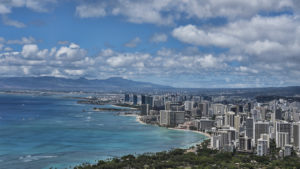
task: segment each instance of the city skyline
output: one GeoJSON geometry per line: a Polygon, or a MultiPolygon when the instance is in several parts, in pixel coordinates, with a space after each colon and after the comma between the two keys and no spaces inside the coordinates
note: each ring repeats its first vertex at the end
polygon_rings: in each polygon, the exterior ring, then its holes
{"type": "Polygon", "coordinates": [[[189,0],[183,1],[178,0],[142,1],[127,0],[101,1],[93,1],[47,0],[43,1],[33,0],[6,0],[0,2],[0,77],[52,76],[70,78],[105,79],[111,77],[121,77],[132,80],[148,82],[176,87],[208,88],[233,87],[260,87],[299,86],[300,66],[300,23],[299,14],[300,4],[295,0],[281,0],[275,1],[269,0],[239,1],[235,0],[217,1],[208,0],[204,1],[189,0]]]}

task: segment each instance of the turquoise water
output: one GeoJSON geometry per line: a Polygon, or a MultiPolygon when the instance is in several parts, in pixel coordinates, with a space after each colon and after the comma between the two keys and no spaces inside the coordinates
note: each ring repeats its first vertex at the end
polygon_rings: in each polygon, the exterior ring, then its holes
{"type": "MultiPolygon", "coordinates": [[[[52,167],[65,168],[86,162],[93,163],[97,160],[117,157],[128,154],[139,154],[147,152],[154,152],[172,149],[172,148],[189,146],[205,139],[205,136],[191,132],[171,130],[154,126],[139,124],[134,117],[124,116],[118,116],[116,112],[94,112],[90,110],[96,105],[89,105],[77,104],[75,99],[68,99],[61,96],[43,96],[21,95],[8,95],[0,94],[0,168],[7,169],[21,169],[25,168],[32,169],[48,168],[52,167]]],[[[110,107],[110,105],[106,105],[103,107],[110,107]]]]}

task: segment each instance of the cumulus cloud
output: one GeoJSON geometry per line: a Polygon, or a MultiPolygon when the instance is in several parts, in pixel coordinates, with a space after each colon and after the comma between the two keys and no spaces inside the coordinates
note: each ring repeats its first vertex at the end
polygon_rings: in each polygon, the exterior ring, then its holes
{"type": "Polygon", "coordinates": [[[67,46],[54,47],[47,49],[40,49],[37,44],[25,44],[20,51],[4,51],[0,53],[0,75],[11,76],[45,76],[68,77],[81,77],[102,78],[114,76],[121,76],[135,79],[147,77],[166,78],[169,82],[166,84],[177,83],[169,79],[171,77],[187,78],[196,80],[197,85],[200,79],[202,86],[219,87],[225,83],[233,83],[231,86],[237,81],[241,82],[241,86],[256,86],[256,78],[260,79],[259,85],[266,84],[271,84],[275,80],[270,77],[278,78],[287,83],[292,84],[297,83],[293,79],[298,76],[300,71],[297,63],[289,62],[284,62],[279,64],[269,63],[267,64],[260,62],[256,64],[250,64],[241,60],[239,56],[232,56],[221,54],[204,54],[199,52],[187,53],[165,48],[158,50],[155,54],[151,54],[142,52],[120,52],[110,49],[104,49],[97,55],[92,57],[87,55],[86,50],[81,48],[78,44],[71,43],[67,46]],[[231,65],[232,62],[239,62],[238,66],[231,65]],[[288,72],[285,71],[288,66],[288,72]]]}
{"type": "Polygon", "coordinates": [[[131,66],[140,67],[144,67],[144,61],[145,61],[150,58],[149,54],[143,54],[137,53],[129,54],[131,53],[121,54],[119,53],[115,56],[110,57],[106,60],[109,65],[113,67],[128,67],[129,65],[131,66]]]}
{"type": "Polygon", "coordinates": [[[230,19],[243,18],[250,18],[261,11],[272,12],[276,11],[279,12],[289,9],[297,10],[296,3],[298,2],[291,0],[253,0],[249,1],[231,0],[218,1],[210,0],[205,0],[201,1],[195,0],[146,0],[141,1],[131,0],[115,0],[103,2],[87,1],[77,6],[76,14],[81,17],[98,17],[106,15],[123,16],[130,22],[137,23],[151,23],[161,25],[167,25],[174,24],[175,21],[182,19],[188,19],[192,18],[201,19],[206,18],[225,17],[230,19]]]}
{"type": "Polygon", "coordinates": [[[80,76],[85,75],[94,77],[98,77],[102,75],[116,75],[127,76],[151,75],[162,75],[183,73],[197,73],[207,71],[210,69],[215,69],[214,67],[218,66],[220,70],[226,68],[226,64],[223,59],[212,55],[185,55],[185,54],[172,51],[168,51],[168,49],[162,49],[165,51],[159,51],[154,55],[150,55],[149,53],[131,52],[125,53],[119,52],[109,49],[102,50],[96,57],[88,57],[86,50],[81,48],[76,44],[72,43],[68,46],[62,46],[59,48],[54,47],[50,49],[39,49],[38,45],[34,44],[25,44],[20,52],[18,51],[8,51],[0,53],[0,66],[11,67],[18,70],[8,73],[13,76],[17,72],[22,72],[27,75],[55,75],[67,77],[80,76]],[[20,69],[14,68],[19,67],[20,69]]]}
{"type": "Polygon", "coordinates": [[[172,36],[185,43],[201,46],[213,46],[217,47],[228,48],[231,55],[249,56],[256,61],[262,60],[274,62],[275,61],[284,61],[295,58],[300,52],[300,43],[299,39],[300,35],[300,20],[293,16],[284,15],[280,16],[268,17],[257,16],[253,17],[250,21],[246,20],[240,20],[228,23],[226,26],[221,27],[203,28],[193,25],[179,26],[172,31],[172,36]]]}
{"type": "MultiPolygon", "coordinates": [[[[286,84],[299,84],[300,60],[300,31],[299,2],[295,0],[253,0],[249,1],[233,0],[224,0],[220,1],[210,0],[123,0],[101,1],[87,0],[78,2],[75,15],[81,18],[102,18],[108,16],[115,16],[119,19],[138,24],[147,23],[159,25],[160,30],[172,30],[170,36],[183,43],[183,50],[163,48],[157,51],[145,52],[120,52],[110,49],[104,49],[97,55],[88,57],[88,52],[77,44],[66,41],[59,41],[56,46],[46,49],[39,49],[37,40],[32,37],[25,37],[15,40],[6,40],[0,37],[0,75],[46,75],[64,77],[73,77],[84,76],[98,78],[113,76],[132,77],[150,77],[171,79],[178,76],[184,80],[190,81],[196,79],[206,84],[211,87],[219,87],[214,85],[232,83],[232,86],[241,87],[266,85],[270,84],[271,86],[280,81],[279,85],[286,84]],[[21,50],[14,51],[9,45],[22,45],[21,50]],[[225,21],[216,26],[212,23],[215,19],[225,21]],[[161,25],[167,25],[171,27],[161,29],[161,25]]],[[[25,27],[24,23],[12,20],[7,17],[17,7],[27,8],[39,12],[47,12],[58,0],[7,0],[0,2],[0,13],[3,23],[17,27],[25,27]]],[[[167,42],[169,32],[154,33],[149,41],[154,43],[167,42]]],[[[141,43],[141,39],[137,37],[124,44],[125,47],[134,48],[141,43]]]]}
{"type": "Polygon", "coordinates": [[[139,37],[137,37],[133,39],[124,44],[125,47],[134,48],[138,45],[141,41],[139,37]]]}
{"type": "Polygon", "coordinates": [[[67,70],[63,70],[69,75],[74,76],[80,76],[84,75],[84,72],[86,71],[82,70],[75,70],[65,69],[67,70]]]}
{"type": "Polygon", "coordinates": [[[48,55],[48,51],[47,49],[41,50],[39,50],[38,46],[35,44],[28,44],[23,46],[22,51],[21,53],[23,57],[28,58],[42,59],[46,57],[48,55]]]}
{"type": "Polygon", "coordinates": [[[150,41],[155,43],[166,42],[168,37],[166,34],[162,33],[155,33],[150,39],[150,41]]]}
{"type": "Polygon", "coordinates": [[[81,49],[79,45],[72,43],[68,46],[70,47],[63,46],[59,48],[61,49],[58,49],[55,55],[56,58],[60,60],[79,60],[85,57],[87,53],[87,51],[83,49],[81,49]]]}

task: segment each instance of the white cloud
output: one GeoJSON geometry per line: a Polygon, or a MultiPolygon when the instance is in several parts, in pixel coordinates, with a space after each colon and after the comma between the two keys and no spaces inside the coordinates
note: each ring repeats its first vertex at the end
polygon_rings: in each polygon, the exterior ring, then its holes
{"type": "Polygon", "coordinates": [[[298,40],[300,37],[300,20],[292,16],[283,15],[283,16],[266,17],[258,16],[253,17],[250,21],[246,20],[240,20],[229,23],[223,27],[219,27],[203,28],[192,25],[181,26],[173,29],[172,36],[185,43],[201,46],[212,46],[228,48],[230,55],[247,56],[255,57],[259,60],[280,61],[295,57],[300,53],[300,41],[298,40]]]}
{"type": "Polygon", "coordinates": [[[253,0],[249,1],[233,0],[225,0],[221,1],[209,0],[205,0],[201,1],[197,0],[145,0],[141,1],[131,0],[113,0],[104,2],[86,1],[86,3],[81,3],[76,9],[85,9],[81,11],[76,10],[76,13],[81,17],[97,17],[107,15],[117,15],[124,16],[129,22],[138,23],[149,23],[161,25],[167,25],[174,24],[175,21],[182,19],[196,18],[197,19],[221,17],[225,17],[230,19],[243,18],[251,18],[261,11],[272,12],[279,12],[290,8],[297,11],[296,1],[290,0],[253,0]]]}
{"type": "Polygon", "coordinates": [[[137,37],[124,44],[125,47],[134,48],[138,45],[141,41],[139,37],[137,37]]]}
{"type": "Polygon", "coordinates": [[[25,7],[37,12],[47,12],[52,8],[53,4],[56,4],[57,0],[4,0],[0,1],[0,15],[2,15],[2,20],[3,24],[10,26],[13,26],[19,28],[23,28],[27,26],[22,22],[8,18],[7,15],[13,11],[12,9],[15,8],[25,7]]]}
{"type": "Polygon", "coordinates": [[[113,67],[121,67],[125,66],[126,67],[131,66],[135,66],[133,65],[137,63],[139,64],[135,65],[139,67],[142,63],[142,62],[147,60],[147,59],[151,57],[147,54],[134,53],[132,54],[126,53],[128,54],[117,54],[117,56],[110,57],[106,60],[109,65],[113,67]]]}
{"type": "Polygon", "coordinates": [[[18,45],[31,44],[36,43],[37,41],[36,39],[30,36],[31,37],[22,37],[21,39],[11,40],[7,40],[6,43],[9,44],[20,44],[18,45]]]}
{"type": "Polygon", "coordinates": [[[248,72],[257,74],[258,72],[258,70],[253,69],[243,66],[241,66],[235,69],[238,71],[244,72],[248,73],[248,72]]]}
{"type": "Polygon", "coordinates": [[[15,20],[9,19],[6,15],[2,15],[2,20],[3,24],[10,26],[13,26],[19,28],[23,28],[27,26],[23,23],[15,20]]]}
{"type": "Polygon", "coordinates": [[[47,12],[49,7],[50,7],[58,1],[56,0],[5,0],[0,2],[0,14],[5,14],[10,13],[12,8],[14,8],[25,7],[33,10],[39,12],[47,12]]]}
{"type": "Polygon", "coordinates": [[[21,53],[23,57],[28,58],[42,59],[46,57],[48,55],[48,51],[47,49],[41,50],[39,50],[37,45],[35,44],[28,44],[23,46],[22,51],[21,53]]]}
{"type": "Polygon", "coordinates": [[[236,38],[232,36],[227,35],[217,31],[212,33],[199,29],[196,26],[192,25],[188,25],[186,26],[181,26],[173,30],[172,35],[176,38],[186,43],[197,45],[207,46],[212,45],[223,47],[233,46],[239,43],[239,39],[236,38]]]}
{"type": "Polygon", "coordinates": [[[9,8],[3,4],[0,4],[0,14],[6,14],[11,12],[10,8],[9,8]]]}
{"type": "Polygon", "coordinates": [[[220,65],[218,65],[218,61],[217,58],[216,58],[211,55],[207,55],[202,58],[199,58],[200,65],[205,68],[213,68],[218,66],[222,66],[220,65]]]}
{"type": "Polygon", "coordinates": [[[150,39],[151,42],[159,43],[162,42],[166,42],[168,38],[168,36],[166,34],[162,33],[155,33],[150,39]]]}
{"type": "Polygon", "coordinates": [[[85,57],[87,53],[87,51],[83,49],[81,49],[79,45],[72,43],[68,46],[70,47],[63,46],[58,49],[55,55],[55,57],[59,60],[79,60],[85,57]]]}
{"type": "Polygon", "coordinates": [[[95,4],[83,4],[76,7],[76,13],[79,17],[83,18],[96,17],[102,17],[106,16],[105,5],[103,4],[96,4],[96,7],[95,4]]]}
{"type": "Polygon", "coordinates": [[[67,70],[63,70],[69,75],[74,76],[80,76],[84,75],[84,72],[86,71],[82,70],[75,70],[65,69],[67,70]]]}

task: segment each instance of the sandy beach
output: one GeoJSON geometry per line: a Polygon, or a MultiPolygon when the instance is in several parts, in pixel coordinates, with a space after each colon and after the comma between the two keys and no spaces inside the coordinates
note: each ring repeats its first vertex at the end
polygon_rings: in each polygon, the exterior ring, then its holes
{"type": "Polygon", "coordinates": [[[143,116],[137,115],[136,116],[136,121],[140,123],[141,124],[146,125],[148,124],[139,119],[143,116]]]}
{"type": "Polygon", "coordinates": [[[169,129],[182,131],[186,131],[198,133],[206,136],[207,138],[208,136],[208,139],[212,138],[210,137],[212,136],[207,133],[199,131],[186,129],[176,128],[167,128],[169,129]]]}
{"type": "Polygon", "coordinates": [[[132,116],[136,117],[136,121],[141,124],[146,125],[148,125],[146,123],[139,119],[143,116],[141,116],[137,114],[126,114],[124,115],[119,115],[122,116],[132,116]]]}
{"type": "MultiPolygon", "coordinates": [[[[199,131],[186,129],[176,128],[169,128],[167,129],[182,131],[194,132],[200,134],[204,135],[209,138],[206,139],[210,139],[211,137],[212,136],[207,133],[199,131]]],[[[146,124],[146,125],[150,125],[152,124],[148,124],[142,121],[140,119],[142,116],[134,114],[134,115],[133,114],[129,116],[135,116],[136,116],[136,121],[140,123],[145,125],[146,124]]]]}
{"type": "Polygon", "coordinates": [[[118,108],[127,108],[131,110],[136,110],[138,109],[130,107],[122,106],[118,106],[113,104],[112,106],[118,108]]]}

